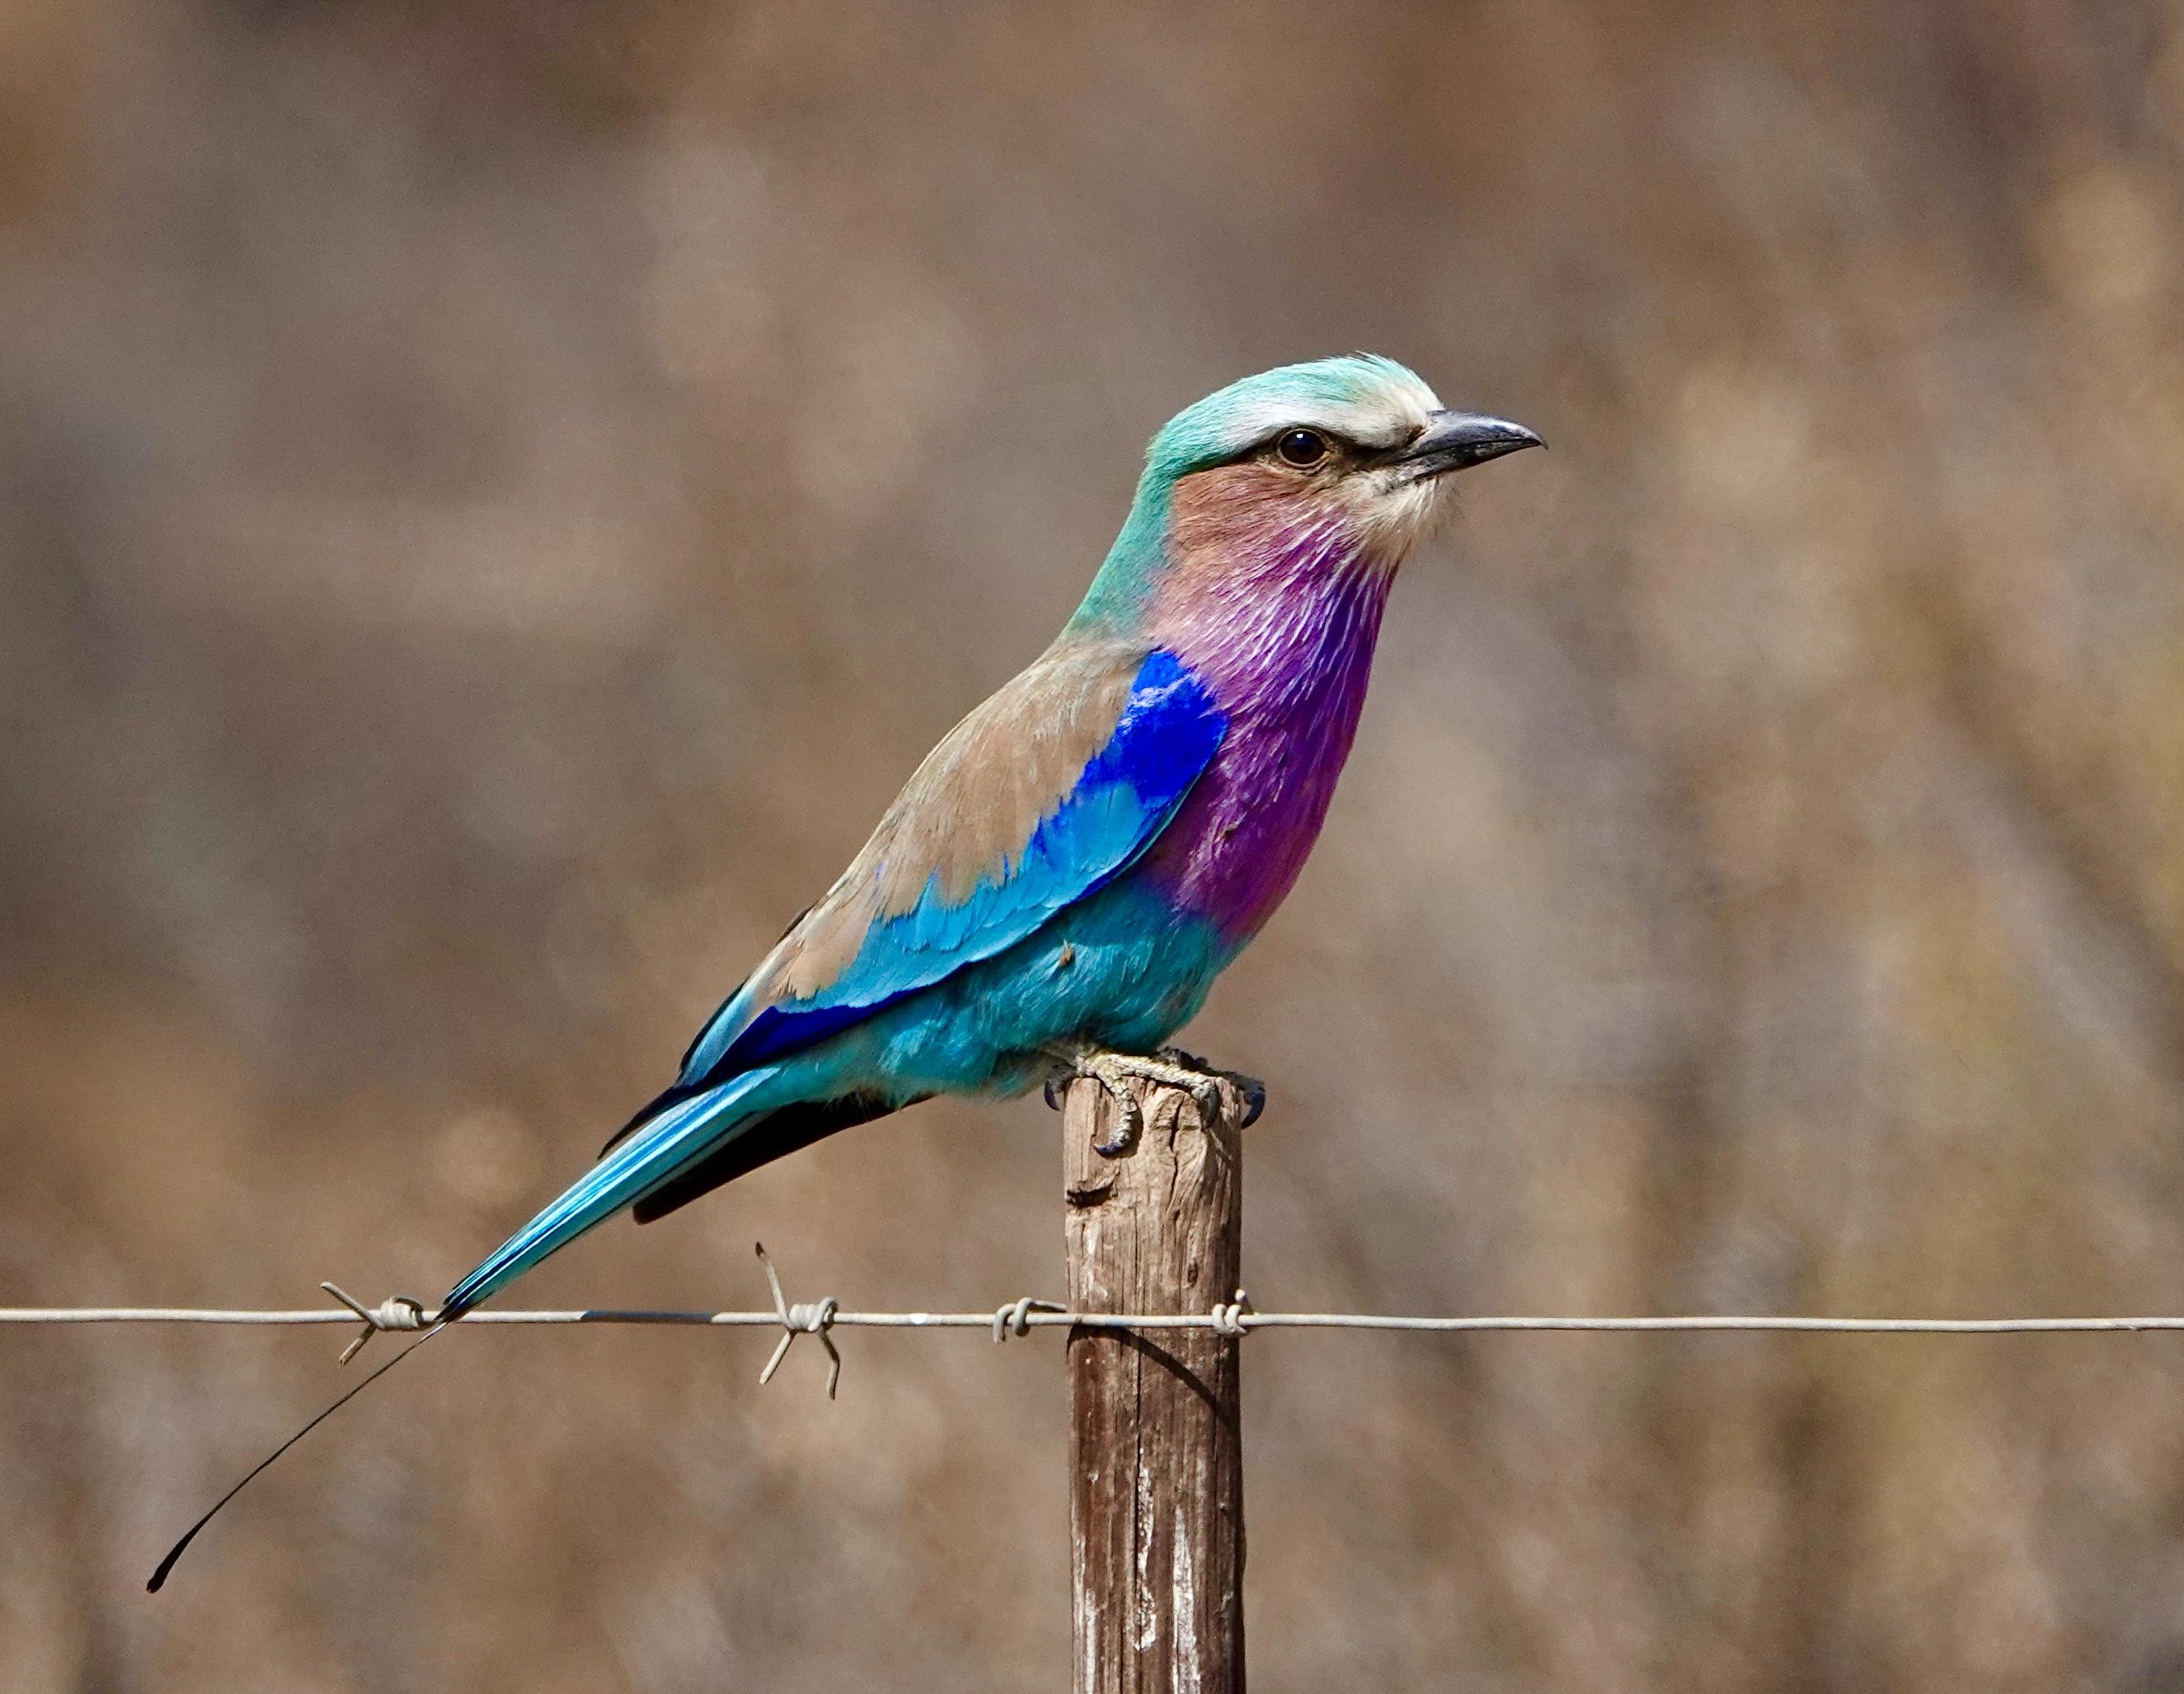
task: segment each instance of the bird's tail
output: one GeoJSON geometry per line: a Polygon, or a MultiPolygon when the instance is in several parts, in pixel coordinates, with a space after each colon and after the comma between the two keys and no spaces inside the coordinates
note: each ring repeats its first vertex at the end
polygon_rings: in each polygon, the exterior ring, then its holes
{"type": "Polygon", "coordinates": [[[186,1532],[161,1561],[147,1585],[156,1593],[192,1541],[239,1492],[310,1431],[464,1313],[589,1228],[688,1171],[767,1112],[755,1097],[779,1073],[771,1067],[739,1075],[710,1091],[677,1101],[635,1128],[601,1162],[460,1282],[446,1298],[429,1329],[329,1404],[249,1471],[186,1532]]]}
{"type": "Polygon", "coordinates": [[[454,1285],[437,1317],[443,1323],[459,1318],[583,1233],[671,1181],[767,1110],[755,1099],[778,1073],[769,1067],[739,1074],[720,1086],[671,1106],[621,1142],[594,1167],[454,1285]]]}

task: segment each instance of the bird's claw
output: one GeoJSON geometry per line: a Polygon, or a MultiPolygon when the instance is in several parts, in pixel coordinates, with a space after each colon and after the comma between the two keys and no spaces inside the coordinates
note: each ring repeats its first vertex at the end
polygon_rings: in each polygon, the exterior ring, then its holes
{"type": "Polygon", "coordinates": [[[1236,1080],[1245,1101],[1245,1112],[1240,1128],[1249,1128],[1256,1123],[1263,1112],[1267,1096],[1265,1085],[1260,1079],[1238,1074],[1236,1080]]]}
{"type": "Polygon", "coordinates": [[[1112,1134],[1095,1143],[1095,1151],[1110,1159],[1126,1152],[1143,1131],[1144,1109],[1128,1082],[1133,1078],[1185,1089],[1197,1107],[1202,1126],[1217,1123],[1223,1108],[1220,1084],[1224,1079],[1237,1087],[1245,1103],[1245,1127],[1256,1121],[1265,1105],[1265,1087],[1257,1078],[1217,1069],[1183,1050],[1169,1047],[1148,1056],[1122,1054],[1093,1048],[1061,1050],[1054,1054],[1067,1068],[1046,1080],[1044,1095],[1050,1107],[1061,1108],[1065,1083],[1074,1077],[1088,1077],[1100,1083],[1116,1105],[1116,1125],[1112,1134]]]}
{"type": "Polygon", "coordinates": [[[1050,1077],[1043,1084],[1043,1096],[1050,1110],[1061,1111],[1067,1079],[1076,1075],[1089,1075],[1102,1084],[1117,1106],[1117,1128],[1110,1138],[1094,1141],[1095,1151],[1110,1159],[1127,1151],[1142,1129],[1142,1110],[1133,1094],[1097,1072],[1073,1067],[1067,1076],[1050,1077]]]}
{"type": "MultiPolygon", "coordinates": [[[[1111,1137],[1094,1141],[1094,1150],[1104,1157],[1114,1158],[1127,1151],[1142,1129],[1142,1111],[1133,1095],[1091,1072],[1074,1072],[1071,1074],[1089,1074],[1106,1087],[1117,1108],[1117,1127],[1111,1137]]],[[[1064,1106],[1064,1078],[1048,1078],[1043,1087],[1044,1100],[1050,1109],[1059,1111],[1064,1106]]]]}
{"type": "Polygon", "coordinates": [[[1225,1080],[1236,1087],[1246,1105],[1240,1128],[1250,1128],[1263,1113],[1267,1095],[1265,1084],[1260,1079],[1245,1073],[1222,1069],[1199,1057],[1177,1047],[1162,1048],[1156,1057],[1201,1075],[1203,1093],[1198,1088],[1192,1090],[1210,1123],[1220,1103],[1216,1080],[1225,1080]]]}
{"type": "Polygon", "coordinates": [[[1117,1105],[1116,1127],[1111,1136],[1093,1141],[1094,1151],[1100,1156],[1112,1159],[1126,1154],[1135,1143],[1142,1131],[1144,1120],[1142,1107],[1129,1092],[1108,1084],[1111,1095],[1117,1105]]]}

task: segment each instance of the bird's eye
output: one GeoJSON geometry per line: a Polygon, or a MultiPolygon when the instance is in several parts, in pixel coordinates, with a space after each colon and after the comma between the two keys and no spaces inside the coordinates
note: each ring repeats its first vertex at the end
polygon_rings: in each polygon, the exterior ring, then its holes
{"type": "Polygon", "coordinates": [[[1329,449],[1327,438],[1316,431],[1300,428],[1285,432],[1276,443],[1276,453],[1285,464],[1299,468],[1311,467],[1324,458],[1329,449]]]}

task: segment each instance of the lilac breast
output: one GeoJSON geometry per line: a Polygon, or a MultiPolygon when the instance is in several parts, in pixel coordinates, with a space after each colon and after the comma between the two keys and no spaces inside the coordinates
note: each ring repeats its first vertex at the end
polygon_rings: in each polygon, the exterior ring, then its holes
{"type": "Polygon", "coordinates": [[[1228,732],[1212,762],[1142,865],[1145,876],[1183,910],[1208,918],[1238,946],[1252,936],[1291,888],[1318,833],[1359,721],[1390,575],[1356,554],[1316,549],[1277,555],[1256,569],[1234,572],[1156,609],[1155,634],[1207,684],[1228,720],[1228,732]]]}

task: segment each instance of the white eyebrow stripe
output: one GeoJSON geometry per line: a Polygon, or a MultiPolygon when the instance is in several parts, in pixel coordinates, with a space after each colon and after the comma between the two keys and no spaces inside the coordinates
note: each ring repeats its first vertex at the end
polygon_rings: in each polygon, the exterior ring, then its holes
{"type": "Polygon", "coordinates": [[[1270,438],[1291,427],[1315,428],[1374,449],[1395,447],[1409,439],[1427,424],[1429,414],[1435,409],[1429,393],[1420,402],[1407,395],[1401,403],[1391,396],[1370,401],[1340,403],[1268,399],[1240,410],[1234,418],[1235,438],[1240,446],[1270,438]]]}

